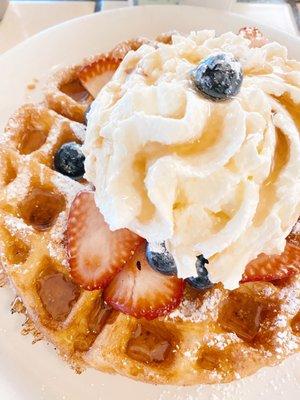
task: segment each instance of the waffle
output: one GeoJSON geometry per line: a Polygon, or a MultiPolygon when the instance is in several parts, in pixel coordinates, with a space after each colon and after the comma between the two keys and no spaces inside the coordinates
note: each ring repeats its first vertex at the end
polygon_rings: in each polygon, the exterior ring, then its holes
{"type": "MultiPolygon", "coordinates": [[[[101,291],[85,291],[74,283],[69,274],[65,235],[67,218],[71,204],[76,194],[87,187],[85,181],[77,182],[53,170],[53,156],[58,147],[66,141],[74,140],[80,143],[84,138],[84,112],[93,97],[89,92],[81,102],[62,90],[62,85],[77,79],[79,71],[96,62],[101,66],[101,60],[106,63],[108,55],[100,55],[90,61],[58,73],[50,80],[45,93],[45,104],[25,105],[10,119],[0,143],[0,255],[2,265],[8,278],[18,297],[13,310],[26,311],[30,331],[34,326],[36,338],[40,338],[39,333],[56,347],[61,356],[79,371],[89,366],[102,371],[124,375],[135,379],[153,383],[189,385],[199,383],[213,383],[228,382],[251,374],[264,366],[276,364],[300,349],[300,275],[274,283],[262,282],[245,283],[233,291],[226,290],[220,283],[201,293],[187,287],[180,307],[167,316],[150,321],[134,318],[111,309],[103,303],[101,291]]],[[[125,42],[114,49],[120,60],[132,46],[132,42],[125,42]]],[[[288,239],[300,248],[300,236],[296,231],[288,239]]]]}

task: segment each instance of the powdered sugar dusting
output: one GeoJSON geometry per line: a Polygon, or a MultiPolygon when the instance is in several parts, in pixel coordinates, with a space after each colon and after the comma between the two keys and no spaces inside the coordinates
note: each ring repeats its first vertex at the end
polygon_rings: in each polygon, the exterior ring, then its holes
{"type": "Polygon", "coordinates": [[[8,214],[4,216],[4,223],[9,230],[12,235],[15,235],[24,238],[26,241],[26,237],[34,232],[33,228],[30,226],[26,225],[22,219],[21,219],[8,214]]]}
{"type": "Polygon", "coordinates": [[[67,220],[67,216],[65,211],[62,211],[59,215],[53,227],[50,232],[51,239],[55,242],[58,243],[62,243],[64,239],[64,233],[66,229],[67,220]]]}
{"type": "Polygon", "coordinates": [[[78,182],[65,177],[63,175],[56,173],[54,173],[51,179],[52,182],[59,191],[65,195],[68,204],[69,206],[78,192],[85,189],[86,187],[78,182]]]}
{"type": "Polygon", "coordinates": [[[285,287],[287,288],[282,289],[279,295],[280,300],[283,300],[282,309],[285,313],[292,315],[296,314],[300,307],[300,281],[299,279],[294,281],[296,282],[291,286],[285,287]]]}
{"type": "Polygon", "coordinates": [[[62,265],[67,268],[69,264],[68,261],[68,259],[65,247],[62,245],[60,245],[60,246],[54,243],[50,242],[47,245],[47,249],[49,253],[50,257],[56,260],[62,265]]]}
{"type": "Polygon", "coordinates": [[[71,122],[70,125],[70,127],[74,133],[77,138],[82,142],[84,142],[86,134],[85,126],[82,124],[75,122],[71,122]]]}
{"type": "Polygon", "coordinates": [[[179,319],[183,321],[188,321],[196,323],[205,320],[209,317],[214,320],[217,318],[218,306],[223,297],[223,293],[219,288],[214,288],[212,292],[207,293],[200,299],[188,300],[190,299],[184,299],[178,308],[168,315],[168,319],[179,319]]]}
{"type": "Polygon", "coordinates": [[[299,346],[299,345],[296,340],[291,333],[291,332],[284,330],[286,331],[279,331],[276,336],[275,339],[275,344],[277,344],[276,348],[275,346],[275,351],[277,354],[285,356],[286,354],[287,353],[295,351],[299,346]]]}
{"type": "Polygon", "coordinates": [[[7,186],[6,191],[7,202],[17,199],[20,200],[24,199],[28,192],[30,184],[30,175],[27,166],[21,166],[23,167],[16,179],[10,184],[7,186]]]}
{"type": "Polygon", "coordinates": [[[225,348],[229,345],[233,343],[241,342],[241,341],[235,333],[229,332],[230,333],[220,334],[216,334],[212,337],[209,336],[206,345],[210,347],[215,347],[221,350],[225,348]]]}

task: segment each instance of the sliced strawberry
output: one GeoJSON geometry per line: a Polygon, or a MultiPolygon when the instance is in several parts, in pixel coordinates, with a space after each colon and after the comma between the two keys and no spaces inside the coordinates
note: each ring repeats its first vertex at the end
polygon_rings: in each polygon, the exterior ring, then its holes
{"type": "Polygon", "coordinates": [[[104,288],[117,273],[123,268],[125,263],[133,256],[134,252],[143,239],[126,229],[122,229],[115,231],[110,231],[109,227],[95,204],[93,192],[83,191],[77,195],[72,204],[68,220],[67,233],[69,260],[71,270],[71,274],[74,280],[85,289],[90,290],[104,288]]]}
{"type": "Polygon", "coordinates": [[[90,63],[84,66],[79,72],[78,77],[81,83],[90,94],[95,98],[103,86],[110,81],[120,62],[121,61],[114,58],[109,55],[101,55],[90,63]]]}
{"type": "Polygon", "coordinates": [[[268,41],[268,40],[257,27],[245,27],[240,29],[239,34],[241,36],[251,41],[250,47],[261,47],[269,42],[268,41]]]}
{"type": "Polygon", "coordinates": [[[279,255],[268,256],[264,254],[260,254],[256,259],[252,261],[247,265],[241,281],[241,283],[245,282],[254,281],[274,281],[280,279],[286,278],[300,272],[300,247],[294,245],[294,244],[287,242],[285,249],[283,253],[279,255]]]}
{"type": "Polygon", "coordinates": [[[178,306],[183,296],[184,285],[184,281],[173,276],[172,277],[161,274],[153,270],[149,265],[145,256],[145,244],[142,244],[135,253],[134,257],[130,260],[126,266],[113,280],[104,292],[104,300],[115,309],[135,317],[139,318],[143,317],[149,320],[165,315],[178,306]]]}

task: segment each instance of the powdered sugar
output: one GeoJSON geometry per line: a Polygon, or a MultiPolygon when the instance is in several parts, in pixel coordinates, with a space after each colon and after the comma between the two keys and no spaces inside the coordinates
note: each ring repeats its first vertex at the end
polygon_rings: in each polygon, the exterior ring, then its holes
{"type": "Polygon", "coordinates": [[[18,236],[24,238],[25,241],[29,234],[31,234],[34,232],[32,227],[25,224],[23,220],[8,214],[4,216],[4,222],[6,226],[12,235],[18,236]]]}
{"type": "Polygon", "coordinates": [[[28,192],[30,183],[30,177],[28,169],[28,168],[27,164],[26,166],[22,166],[22,169],[17,177],[12,183],[7,186],[6,191],[6,197],[8,202],[9,202],[16,199],[20,200],[24,199],[24,198],[28,192]]]}
{"type": "Polygon", "coordinates": [[[184,299],[178,308],[168,315],[168,319],[179,319],[183,321],[190,321],[195,323],[208,319],[206,318],[217,319],[218,306],[223,297],[223,293],[219,288],[215,288],[201,299],[194,299],[192,300],[184,299]]]}
{"type": "Polygon", "coordinates": [[[70,125],[70,127],[74,133],[77,138],[82,142],[84,142],[86,134],[85,126],[79,123],[75,122],[71,122],[70,125]]]}
{"type": "Polygon", "coordinates": [[[65,195],[68,204],[69,206],[78,192],[85,189],[87,187],[75,181],[65,177],[63,175],[56,173],[54,173],[51,179],[52,182],[59,191],[65,195]]]}
{"type": "Polygon", "coordinates": [[[213,337],[212,337],[208,335],[208,339],[209,339],[206,343],[207,346],[211,347],[215,347],[221,350],[225,349],[227,346],[233,343],[241,342],[241,341],[235,333],[229,332],[230,333],[220,334],[214,334],[213,337]]]}
{"type": "Polygon", "coordinates": [[[275,339],[275,343],[278,345],[274,348],[276,353],[284,356],[288,353],[293,352],[300,347],[299,346],[299,345],[293,336],[290,331],[284,330],[286,331],[279,331],[276,336],[275,339]]]}

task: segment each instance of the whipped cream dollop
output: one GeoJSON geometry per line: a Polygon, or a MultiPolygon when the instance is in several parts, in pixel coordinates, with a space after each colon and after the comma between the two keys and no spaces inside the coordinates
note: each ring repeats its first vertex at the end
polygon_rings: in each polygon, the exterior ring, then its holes
{"type": "Polygon", "coordinates": [[[287,59],[287,49],[277,43],[269,43],[260,48],[251,48],[249,40],[229,32],[216,38],[214,31],[192,32],[189,36],[173,35],[172,45],[160,44],[156,47],[145,45],[127,54],[112,79],[101,91],[93,103],[88,116],[87,134],[83,149],[86,156],[86,178],[95,185],[97,205],[112,230],[127,228],[143,237],[151,244],[164,242],[176,261],[178,277],[196,276],[195,264],[197,255],[202,254],[210,261],[207,267],[212,282],[222,282],[228,288],[236,287],[248,262],[261,253],[274,254],[283,252],[286,237],[296,222],[300,212],[300,141],[299,137],[300,119],[300,63],[287,59]],[[241,63],[244,77],[240,92],[235,98],[224,102],[214,102],[202,96],[194,87],[190,71],[209,55],[221,52],[231,54],[241,63]]]}

